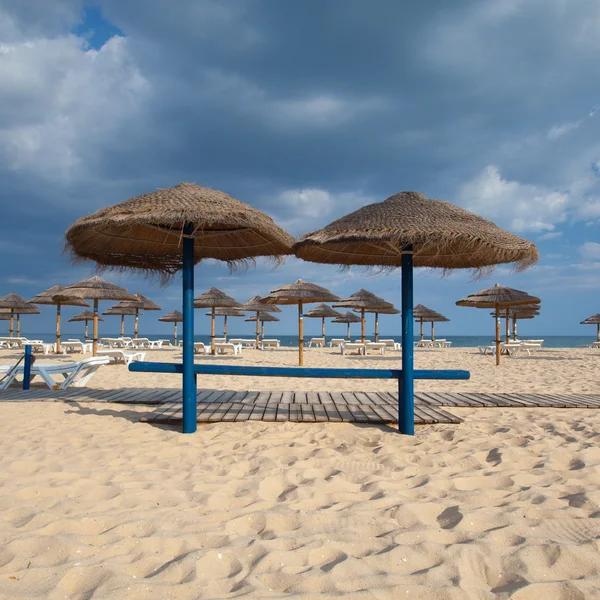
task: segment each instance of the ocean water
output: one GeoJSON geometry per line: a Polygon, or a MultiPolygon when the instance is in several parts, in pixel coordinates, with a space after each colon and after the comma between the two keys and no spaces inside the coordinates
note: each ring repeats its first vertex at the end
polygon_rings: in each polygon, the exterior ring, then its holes
{"type": "MultiPolygon", "coordinates": [[[[544,339],[544,347],[553,348],[577,348],[597,340],[595,336],[546,336],[542,335],[529,335],[527,339],[544,339]]],[[[439,336],[452,342],[452,347],[476,347],[482,345],[491,345],[494,341],[492,335],[476,336],[462,336],[445,335],[439,336]]],[[[288,347],[297,346],[297,335],[277,335],[273,332],[267,332],[266,338],[276,338],[280,340],[282,346],[288,347]]],[[[22,335],[30,339],[40,339],[46,342],[55,342],[55,333],[37,333],[23,329],[22,335]]],[[[171,336],[160,333],[147,332],[142,330],[139,335],[153,339],[171,339],[171,336]]],[[[64,341],[68,338],[82,339],[83,330],[73,333],[64,333],[61,337],[64,341]]],[[[401,338],[400,334],[389,334],[384,332],[379,335],[381,339],[394,339],[399,342],[401,338]]],[[[231,333],[227,337],[235,338],[254,339],[254,334],[241,334],[231,333]]],[[[201,341],[205,343],[210,343],[210,336],[204,335],[195,335],[195,341],[201,341]]],[[[118,332],[104,332],[100,333],[104,337],[120,337],[118,332]]],[[[344,337],[342,334],[341,335],[327,336],[328,341],[332,337],[344,337]]],[[[8,336],[8,331],[0,333],[0,336],[8,336]]],[[[367,334],[367,339],[374,340],[374,336],[367,334]]],[[[304,340],[308,341],[313,336],[306,335],[304,340]]],[[[358,339],[359,336],[352,335],[352,340],[358,339]]],[[[415,337],[415,342],[420,338],[415,337]]]]}

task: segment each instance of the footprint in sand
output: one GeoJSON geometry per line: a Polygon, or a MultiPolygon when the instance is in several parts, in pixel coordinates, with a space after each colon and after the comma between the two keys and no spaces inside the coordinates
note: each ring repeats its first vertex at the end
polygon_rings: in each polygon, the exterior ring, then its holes
{"type": "Polygon", "coordinates": [[[574,507],[579,508],[583,507],[588,501],[587,497],[585,492],[580,492],[571,494],[561,497],[562,500],[567,500],[570,507],[574,507]]]}
{"type": "Polygon", "coordinates": [[[578,470],[583,469],[586,465],[586,464],[583,460],[576,458],[574,458],[570,461],[569,466],[569,470],[578,470]]]}
{"type": "Polygon", "coordinates": [[[493,466],[497,466],[502,463],[502,459],[501,454],[498,448],[494,448],[489,451],[489,452],[486,458],[486,462],[493,464],[493,466]]]}
{"type": "Polygon", "coordinates": [[[437,518],[438,523],[442,529],[450,529],[454,528],[457,524],[461,522],[463,518],[463,514],[459,510],[459,506],[453,506],[445,509],[437,518]]]}

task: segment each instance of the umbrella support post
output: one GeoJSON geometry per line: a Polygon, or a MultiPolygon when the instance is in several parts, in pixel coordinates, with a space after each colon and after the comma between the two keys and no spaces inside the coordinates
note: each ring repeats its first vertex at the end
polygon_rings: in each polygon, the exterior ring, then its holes
{"type": "Polygon", "coordinates": [[[215,307],[213,306],[211,310],[211,355],[215,355],[216,351],[215,350],[215,330],[216,324],[215,322],[216,318],[215,311],[215,307]]]}
{"type": "Polygon", "coordinates": [[[413,261],[412,246],[408,246],[402,254],[401,263],[402,297],[402,377],[398,381],[398,424],[400,433],[414,436],[414,347],[413,342],[414,338],[413,321],[413,261]]]}
{"type": "Polygon", "coordinates": [[[24,362],[23,375],[22,390],[29,390],[30,388],[31,373],[32,355],[32,346],[26,343],[24,351],[24,362]]]}
{"type": "Polygon", "coordinates": [[[183,386],[182,409],[183,417],[182,430],[184,434],[194,433],[197,428],[196,381],[194,373],[194,252],[193,224],[186,223],[184,227],[183,248],[183,352],[183,386]]]}
{"type": "MultiPolygon", "coordinates": [[[[124,337],[125,333],[125,327],[124,314],[122,314],[121,317],[121,337],[124,337]]],[[[137,337],[136,335],[135,337],[137,337]]]]}
{"type": "Polygon", "coordinates": [[[499,313],[499,306],[496,309],[496,337],[495,341],[496,355],[496,366],[500,366],[501,340],[501,329],[499,313]]]}
{"type": "Polygon", "coordinates": [[[174,346],[177,346],[177,322],[174,322],[174,335],[173,333],[174,346]]]}
{"type": "Polygon", "coordinates": [[[347,328],[347,341],[351,341],[351,335],[350,324],[348,321],[347,328]]]}
{"type": "Polygon", "coordinates": [[[364,309],[365,308],[361,309],[361,343],[365,344],[365,314],[364,309]]]}
{"type": "Polygon", "coordinates": [[[226,342],[227,340],[227,315],[224,316],[223,331],[223,336],[226,342]]]}
{"type": "Polygon", "coordinates": [[[517,320],[515,316],[514,315],[512,319],[513,323],[513,340],[516,341],[517,339],[517,320]]]}
{"type": "Polygon", "coordinates": [[[299,301],[298,306],[299,343],[299,366],[303,366],[304,364],[303,358],[304,342],[303,304],[302,301],[299,301]]]}
{"type": "Polygon", "coordinates": [[[14,333],[14,310],[15,309],[11,308],[10,316],[9,331],[9,337],[12,338],[14,333]]]}
{"type": "Polygon", "coordinates": [[[375,316],[375,343],[378,343],[379,339],[379,315],[376,311],[375,316]]]}
{"type": "Polygon", "coordinates": [[[88,333],[88,320],[85,320],[85,341],[87,342],[88,338],[89,340],[88,333]]]}
{"type": "Polygon", "coordinates": [[[508,310],[507,310],[505,327],[506,329],[505,335],[506,337],[506,341],[507,343],[510,342],[510,320],[508,310]]]}
{"type": "Polygon", "coordinates": [[[137,339],[139,334],[139,308],[136,308],[135,318],[134,331],[134,339],[137,339]]]}
{"type": "Polygon", "coordinates": [[[321,337],[324,338],[325,338],[325,317],[322,317],[322,326],[321,337]]]}
{"type": "Polygon", "coordinates": [[[264,322],[265,321],[261,322],[261,339],[264,340],[264,322]]]}
{"type": "Polygon", "coordinates": [[[94,299],[93,310],[94,315],[93,320],[93,334],[92,345],[93,351],[92,351],[94,358],[97,354],[98,340],[98,298],[94,299]]]}
{"type": "Polygon", "coordinates": [[[421,317],[420,322],[420,341],[423,341],[424,337],[423,323],[423,319],[421,317]]]}
{"type": "Polygon", "coordinates": [[[598,323],[597,326],[597,341],[599,341],[600,343],[600,323],[598,323]]]}
{"type": "Polygon", "coordinates": [[[20,338],[21,333],[20,322],[20,313],[17,313],[16,324],[16,337],[19,338],[20,338]]]}
{"type": "Polygon", "coordinates": [[[55,349],[56,353],[61,353],[61,305],[57,304],[56,328],[56,344],[55,349]]]}
{"type": "Polygon", "coordinates": [[[259,311],[256,311],[256,317],[255,338],[255,347],[257,350],[260,349],[260,320],[259,311]]]}

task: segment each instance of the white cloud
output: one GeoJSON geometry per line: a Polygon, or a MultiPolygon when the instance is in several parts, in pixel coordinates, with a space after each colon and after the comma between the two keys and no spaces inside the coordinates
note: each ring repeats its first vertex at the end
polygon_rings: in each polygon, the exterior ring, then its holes
{"type": "Polygon", "coordinates": [[[553,231],[556,223],[566,221],[569,202],[568,194],[533,185],[503,179],[497,166],[489,165],[481,173],[461,187],[459,193],[460,204],[468,209],[507,227],[515,232],[540,231],[553,231]]]}
{"type": "Polygon", "coordinates": [[[563,236],[563,232],[559,232],[557,231],[555,232],[549,232],[540,236],[537,238],[539,241],[555,239],[563,236]]]}
{"type": "Polygon", "coordinates": [[[585,261],[589,261],[593,262],[596,261],[600,261],[600,243],[592,242],[586,242],[579,247],[579,251],[582,257],[585,261]]]}
{"type": "Polygon", "coordinates": [[[575,130],[580,127],[583,121],[579,119],[578,121],[570,122],[552,126],[547,133],[547,138],[551,140],[555,140],[560,138],[575,130]]]}

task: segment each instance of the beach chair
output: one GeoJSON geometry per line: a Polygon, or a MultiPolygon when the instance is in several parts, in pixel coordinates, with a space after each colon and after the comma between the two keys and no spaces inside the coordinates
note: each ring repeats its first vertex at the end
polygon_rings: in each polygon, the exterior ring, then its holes
{"type": "MultiPolygon", "coordinates": [[[[150,340],[147,338],[135,338],[131,340],[131,345],[135,348],[146,348],[150,347],[150,340]]],[[[123,337],[124,341],[126,340],[123,337]]]]}
{"type": "Polygon", "coordinates": [[[169,347],[173,346],[172,342],[168,339],[160,339],[153,342],[156,343],[160,342],[161,343],[159,347],[169,347]]]}
{"type": "Polygon", "coordinates": [[[379,342],[385,344],[387,350],[400,351],[401,349],[401,344],[396,342],[392,339],[380,339],[379,342]]]}
{"type": "Polygon", "coordinates": [[[104,337],[99,339],[101,344],[110,348],[122,348],[126,347],[126,343],[125,343],[124,339],[118,338],[108,338],[104,337]]]}
{"type": "Polygon", "coordinates": [[[137,361],[144,361],[146,354],[145,352],[137,352],[127,351],[120,349],[110,349],[106,350],[98,350],[96,355],[109,358],[114,364],[124,364],[128,365],[132,362],[137,361]]]}
{"type": "Polygon", "coordinates": [[[530,355],[533,350],[534,352],[539,351],[542,347],[543,339],[541,342],[537,341],[521,341],[521,349],[530,355]]]}
{"type": "Polygon", "coordinates": [[[265,339],[261,341],[260,346],[262,350],[273,349],[278,349],[280,346],[280,340],[276,339],[265,339]]]}
{"type": "Polygon", "coordinates": [[[321,337],[319,338],[311,338],[308,345],[309,348],[313,347],[321,347],[321,348],[325,346],[325,338],[321,337]]]}
{"type": "Polygon", "coordinates": [[[148,343],[147,347],[154,349],[157,348],[161,348],[163,345],[164,341],[162,340],[149,340],[148,343]]]}
{"type": "Polygon", "coordinates": [[[481,355],[495,355],[495,347],[493,346],[478,346],[478,349],[481,355]]]}
{"type": "Polygon", "coordinates": [[[209,354],[210,350],[210,346],[207,347],[204,343],[200,342],[195,342],[194,345],[194,353],[201,354],[209,354]]]}
{"type": "Polygon", "coordinates": [[[226,354],[229,350],[235,355],[241,354],[242,350],[241,344],[225,343],[215,343],[214,346],[216,354],[226,354]]]}
{"type": "Polygon", "coordinates": [[[385,353],[386,348],[386,344],[382,342],[369,342],[365,344],[365,354],[369,352],[369,350],[378,352],[380,355],[384,355],[385,353]]]}
{"type": "Polygon", "coordinates": [[[354,351],[360,355],[364,355],[366,351],[365,344],[357,342],[354,343],[350,342],[346,342],[340,346],[341,354],[343,355],[351,353],[354,351]]]}
{"type": "Polygon", "coordinates": [[[30,342],[26,345],[30,345],[32,349],[32,352],[37,353],[42,353],[46,355],[55,350],[55,345],[51,343],[37,342],[30,342]]]}
{"type": "Polygon", "coordinates": [[[248,348],[254,348],[257,342],[253,339],[231,338],[228,343],[238,344],[248,348]]]}
{"type": "Polygon", "coordinates": [[[345,343],[345,340],[341,338],[332,338],[329,343],[329,347],[339,347],[345,343]]]}
{"type": "Polygon", "coordinates": [[[220,343],[227,343],[227,339],[225,338],[216,338],[215,336],[214,341],[215,344],[220,343]]]}
{"type": "MultiPolygon", "coordinates": [[[[0,341],[3,341],[8,348],[22,348],[26,340],[25,338],[7,337],[0,337],[0,341]]],[[[35,340],[38,341],[40,340],[35,340]]]]}
{"type": "Polygon", "coordinates": [[[365,339],[363,343],[361,339],[356,339],[354,343],[358,343],[360,344],[364,343],[365,344],[367,343],[371,343],[371,340],[367,339],[365,339]]]}
{"type": "Polygon", "coordinates": [[[84,353],[92,351],[92,344],[84,343],[78,340],[70,340],[61,343],[61,353],[66,354],[69,352],[79,352],[84,353]]]}
{"type": "Polygon", "coordinates": [[[501,354],[506,354],[510,356],[517,356],[520,352],[523,346],[522,343],[517,341],[518,342],[505,342],[501,344],[501,354]]]}
{"type": "MultiPolygon", "coordinates": [[[[81,361],[68,364],[43,364],[35,363],[31,365],[31,380],[38,375],[46,384],[51,389],[58,389],[62,390],[72,387],[83,387],[100,367],[109,363],[109,358],[96,356],[81,360],[81,361]],[[54,380],[55,375],[60,375],[64,378],[62,382],[54,380]]],[[[4,389],[12,384],[18,375],[22,375],[24,371],[24,365],[21,364],[14,368],[10,371],[8,376],[0,385],[0,389],[4,389]]]]}

